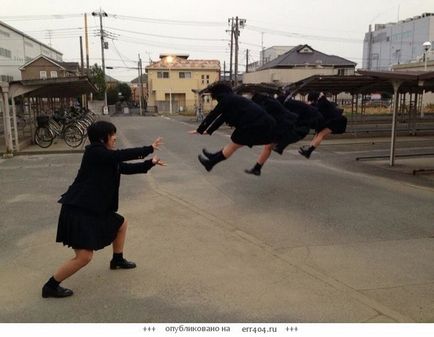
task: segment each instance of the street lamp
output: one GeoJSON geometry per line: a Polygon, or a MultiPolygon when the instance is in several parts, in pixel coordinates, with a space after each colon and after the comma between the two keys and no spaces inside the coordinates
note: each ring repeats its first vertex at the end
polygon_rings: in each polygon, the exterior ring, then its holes
{"type": "Polygon", "coordinates": [[[172,92],[171,69],[171,65],[172,65],[174,61],[174,57],[170,55],[166,57],[166,62],[168,66],[169,72],[169,113],[171,114],[173,113],[172,108],[172,92]]]}
{"type": "Polygon", "coordinates": [[[424,71],[427,71],[427,57],[429,52],[430,52],[432,44],[428,41],[427,41],[423,43],[424,53],[424,71]]]}

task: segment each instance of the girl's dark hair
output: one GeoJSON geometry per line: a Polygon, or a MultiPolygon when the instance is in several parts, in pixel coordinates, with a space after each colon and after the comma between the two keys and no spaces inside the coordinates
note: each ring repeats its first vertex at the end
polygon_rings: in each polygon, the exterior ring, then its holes
{"type": "Polygon", "coordinates": [[[309,93],[307,98],[309,102],[313,102],[316,103],[318,101],[320,94],[319,92],[313,91],[309,93]]]}
{"type": "Polygon", "coordinates": [[[210,84],[208,91],[210,92],[211,96],[213,99],[217,99],[220,95],[221,96],[225,94],[228,94],[233,92],[232,88],[228,84],[221,82],[217,82],[211,85],[210,84]]]}
{"type": "Polygon", "coordinates": [[[87,129],[89,141],[92,143],[99,142],[107,143],[109,137],[110,136],[116,133],[116,129],[115,125],[109,122],[105,121],[99,121],[92,123],[87,129]]]}

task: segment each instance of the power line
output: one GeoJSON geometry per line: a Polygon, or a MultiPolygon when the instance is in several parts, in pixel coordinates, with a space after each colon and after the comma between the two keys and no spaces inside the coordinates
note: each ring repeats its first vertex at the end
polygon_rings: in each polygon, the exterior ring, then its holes
{"type": "Polygon", "coordinates": [[[360,43],[364,40],[362,39],[348,38],[327,36],[313,35],[294,33],[283,31],[270,29],[268,28],[251,25],[246,25],[246,29],[253,31],[267,33],[273,35],[278,35],[290,37],[294,38],[311,39],[316,40],[329,41],[349,43],[360,43]]]}
{"type": "Polygon", "coordinates": [[[123,15],[111,14],[108,16],[111,17],[118,19],[130,21],[146,22],[151,23],[167,24],[174,25],[183,25],[204,26],[223,26],[225,22],[207,21],[190,21],[176,20],[160,19],[141,17],[127,16],[123,15]]]}
{"type": "Polygon", "coordinates": [[[41,15],[36,15],[16,16],[0,16],[1,21],[2,20],[13,21],[22,21],[37,20],[58,19],[64,19],[78,17],[82,17],[84,13],[80,13],[78,14],[61,14],[41,15]]]}
{"type": "Polygon", "coordinates": [[[156,34],[146,33],[121,29],[112,27],[106,27],[108,28],[117,31],[126,32],[135,34],[148,36],[162,38],[176,39],[183,40],[204,41],[220,41],[229,42],[229,40],[225,39],[219,39],[201,38],[187,37],[173,36],[156,34]]]}

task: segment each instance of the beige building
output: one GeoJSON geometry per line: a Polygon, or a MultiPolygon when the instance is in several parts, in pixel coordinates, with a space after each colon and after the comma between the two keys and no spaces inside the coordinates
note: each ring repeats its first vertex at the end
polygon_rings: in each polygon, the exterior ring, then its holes
{"type": "Polygon", "coordinates": [[[314,49],[308,45],[300,45],[295,47],[260,67],[256,71],[243,74],[243,83],[265,83],[288,84],[307,78],[314,75],[354,75],[356,63],[350,61],[338,56],[325,54],[314,49]]]}
{"type": "MultiPolygon", "coordinates": [[[[146,67],[148,78],[148,107],[155,106],[159,113],[180,113],[195,114],[195,106],[199,105],[198,96],[193,90],[197,92],[212,83],[220,79],[220,62],[217,60],[189,60],[187,55],[173,55],[162,54],[159,61],[153,63],[146,67]]],[[[205,96],[203,103],[202,101],[204,111],[208,111],[212,109],[212,103],[209,96],[205,96]]]]}

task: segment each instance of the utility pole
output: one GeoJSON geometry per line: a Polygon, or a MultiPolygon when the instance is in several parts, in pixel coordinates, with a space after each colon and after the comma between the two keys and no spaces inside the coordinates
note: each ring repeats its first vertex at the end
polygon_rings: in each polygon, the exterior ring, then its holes
{"type": "Polygon", "coordinates": [[[138,62],[138,78],[139,94],[139,110],[141,116],[142,114],[142,110],[143,92],[142,73],[142,61],[140,57],[140,54],[138,54],[139,61],[138,62]]]}
{"type": "Polygon", "coordinates": [[[246,66],[245,70],[246,74],[248,72],[249,58],[249,49],[247,49],[246,52],[246,66]]]}
{"type": "Polygon", "coordinates": [[[233,17],[232,20],[232,35],[234,38],[234,68],[234,84],[237,85],[238,83],[238,62],[239,46],[239,42],[240,28],[244,28],[246,21],[245,19],[239,19],[237,15],[235,19],[235,24],[233,24],[233,17]]]}
{"type": "Polygon", "coordinates": [[[86,61],[86,73],[89,77],[89,51],[88,36],[88,32],[87,17],[87,13],[84,14],[85,28],[85,43],[86,61]]]}
{"type": "MultiPolygon", "coordinates": [[[[233,17],[229,19],[228,20],[228,24],[229,22],[231,27],[230,34],[231,32],[230,49],[230,54],[229,73],[229,80],[232,84],[232,76],[233,70],[232,72],[233,56],[233,45],[234,29],[234,25],[233,21],[234,19],[233,17]]],[[[229,30],[225,31],[228,32],[228,31],[229,30]]]]}
{"type": "Polygon", "coordinates": [[[108,114],[107,95],[106,77],[105,70],[105,66],[104,51],[105,47],[104,38],[104,33],[102,21],[102,18],[108,16],[107,13],[103,12],[101,8],[99,12],[92,12],[92,16],[99,16],[100,22],[100,33],[101,47],[102,63],[102,67],[104,79],[104,88],[105,86],[104,95],[104,101],[103,114],[108,114]]]}
{"type": "Polygon", "coordinates": [[[82,36],[79,37],[80,49],[80,62],[81,60],[80,73],[82,75],[84,75],[84,64],[83,53],[83,49],[82,36]]]}
{"type": "Polygon", "coordinates": [[[239,33],[239,20],[238,15],[235,19],[235,28],[234,32],[235,42],[235,47],[234,66],[234,81],[235,87],[238,83],[238,61],[239,45],[238,41],[239,33]]]}

